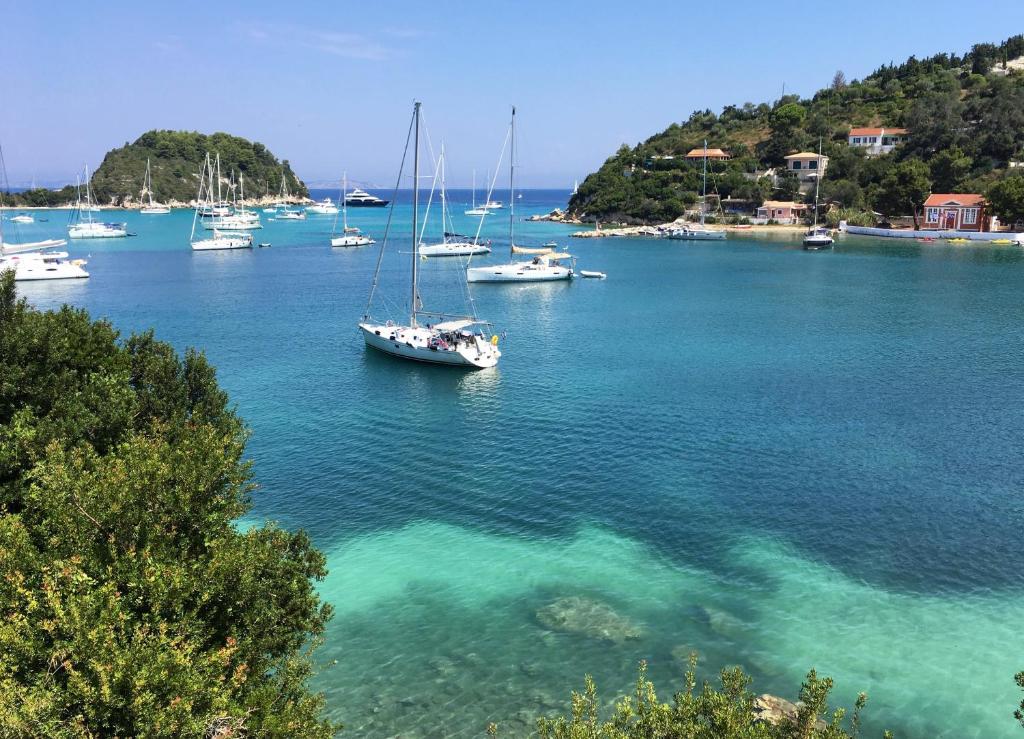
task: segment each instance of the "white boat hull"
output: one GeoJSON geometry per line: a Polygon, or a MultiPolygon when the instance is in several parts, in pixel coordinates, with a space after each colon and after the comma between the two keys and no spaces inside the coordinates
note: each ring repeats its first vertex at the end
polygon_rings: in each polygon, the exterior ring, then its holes
{"type": "Polygon", "coordinates": [[[203,228],[207,230],[249,230],[262,229],[264,225],[257,219],[244,219],[240,220],[228,219],[216,219],[202,222],[203,228]]]}
{"type": "Polygon", "coordinates": [[[308,213],[318,215],[333,215],[339,212],[338,208],[334,206],[307,206],[305,210],[308,213]]]}
{"type": "Polygon", "coordinates": [[[163,214],[170,214],[170,208],[168,207],[154,206],[156,207],[145,207],[140,210],[140,214],[152,215],[163,214]]]}
{"type": "Polygon", "coordinates": [[[697,230],[685,230],[674,231],[668,235],[668,239],[681,240],[725,240],[727,236],[725,231],[697,230]]]}
{"type": "Polygon", "coordinates": [[[87,263],[83,260],[74,260],[68,261],[66,251],[56,253],[31,253],[12,256],[0,257],[0,273],[14,269],[15,281],[32,281],[88,278],[89,274],[83,267],[87,263]]]}
{"type": "Polygon", "coordinates": [[[368,237],[360,235],[348,235],[344,236],[332,237],[330,242],[332,247],[357,247],[375,244],[374,240],[368,237]]]}
{"type": "Polygon", "coordinates": [[[9,219],[13,223],[19,223],[23,224],[34,223],[34,218],[30,216],[20,215],[19,216],[15,216],[9,219]]]}
{"type": "Polygon", "coordinates": [[[418,250],[419,255],[430,257],[457,256],[470,256],[491,253],[490,247],[479,244],[460,242],[453,242],[433,245],[421,245],[418,250]]]}
{"type": "Polygon", "coordinates": [[[127,236],[126,224],[112,224],[92,223],[86,222],[69,226],[68,229],[69,238],[79,239],[94,238],[119,238],[127,236]]]}
{"type": "Polygon", "coordinates": [[[468,216],[484,216],[491,215],[491,211],[481,208],[477,208],[464,211],[464,214],[468,216]]]}
{"type": "Polygon", "coordinates": [[[467,269],[467,281],[471,283],[500,282],[541,282],[567,280],[573,278],[573,269],[559,265],[536,265],[531,262],[521,262],[509,264],[477,267],[467,269]]]}
{"type": "Polygon", "coordinates": [[[454,347],[440,348],[431,342],[435,337],[435,332],[424,327],[390,326],[383,324],[361,323],[360,328],[367,346],[400,358],[427,363],[478,369],[482,369],[496,366],[501,354],[495,345],[488,342],[478,335],[471,336],[454,347]]]}
{"type": "Polygon", "coordinates": [[[804,247],[810,250],[826,248],[833,245],[834,242],[831,236],[808,236],[803,239],[803,243],[804,247]]]}
{"type": "Polygon", "coordinates": [[[225,250],[242,249],[252,249],[253,239],[252,234],[220,234],[215,232],[214,238],[197,240],[191,242],[191,248],[195,251],[225,250]]]}

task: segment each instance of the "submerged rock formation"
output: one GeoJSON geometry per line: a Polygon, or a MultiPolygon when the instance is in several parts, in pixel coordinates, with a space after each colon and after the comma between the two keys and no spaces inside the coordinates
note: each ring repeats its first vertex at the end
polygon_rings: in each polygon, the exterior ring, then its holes
{"type": "Polygon", "coordinates": [[[593,638],[603,639],[617,643],[641,638],[643,632],[641,628],[617,613],[607,604],[579,596],[571,596],[558,599],[538,610],[536,616],[539,622],[547,628],[557,631],[580,634],[593,638]]]}

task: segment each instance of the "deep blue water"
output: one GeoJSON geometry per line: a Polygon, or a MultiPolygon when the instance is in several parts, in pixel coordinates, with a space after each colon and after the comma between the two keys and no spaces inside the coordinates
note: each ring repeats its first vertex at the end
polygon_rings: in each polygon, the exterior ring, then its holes
{"type": "MultiPolygon", "coordinates": [[[[716,244],[617,239],[569,240],[570,226],[517,223],[522,244],[557,239],[578,256],[580,268],[607,271],[607,281],[474,287],[476,309],[506,335],[499,369],[474,373],[411,365],[365,351],[355,325],[363,312],[378,249],[330,250],[331,217],[268,224],[255,238],[274,246],[240,253],[192,253],[188,247],[190,212],[165,216],[126,215],[135,239],[71,244],[75,256],[88,254],[91,279],[69,284],[19,284],[20,292],[42,308],[69,302],[110,320],[125,333],[153,326],[164,340],[205,350],[254,434],[249,448],[260,484],[253,516],[307,529],[329,556],[332,572],[322,591],[339,609],[321,656],[341,663],[320,676],[332,712],[359,736],[480,734],[487,720],[498,720],[512,736],[526,731],[532,714],[565,708],[569,690],[592,672],[607,695],[628,689],[637,659],[648,658],[667,698],[684,651],[700,650],[709,676],[723,664],[741,663],[755,676],[755,689],[792,696],[809,666],[836,677],[839,700],[869,691],[868,728],[891,727],[904,736],[997,736],[1013,734],[1014,671],[1024,668],[1017,627],[1024,614],[1021,531],[1024,253],[1012,247],[883,242],[846,236],[831,253],[804,253],[795,239],[743,237],[716,244]],[[598,600],[643,629],[643,637],[618,643],[546,629],[535,611],[571,595],[598,600]]],[[[424,300],[451,307],[465,291],[457,263],[432,259],[423,265],[424,300]]],[[[385,255],[381,290],[399,312],[407,299],[408,235],[385,255]]],[[[564,191],[527,191],[517,205],[525,215],[565,205],[564,191]]],[[[387,211],[351,210],[348,219],[379,238],[387,211]]],[[[485,225],[498,261],[507,258],[505,212],[485,225]]],[[[25,237],[60,232],[66,213],[48,211],[50,221],[21,229],[25,237]]],[[[403,193],[395,218],[400,232],[408,231],[408,195],[403,193]]],[[[450,192],[459,214],[470,193],[450,192]]],[[[456,216],[459,231],[471,230],[471,219],[456,216]]]]}

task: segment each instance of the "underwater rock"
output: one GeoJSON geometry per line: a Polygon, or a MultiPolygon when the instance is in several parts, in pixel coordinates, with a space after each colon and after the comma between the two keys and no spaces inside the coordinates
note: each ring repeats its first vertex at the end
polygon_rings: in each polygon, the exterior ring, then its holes
{"type": "Polygon", "coordinates": [[[550,629],[564,632],[580,634],[593,638],[603,639],[617,643],[641,638],[642,630],[626,618],[618,614],[609,606],[601,602],[578,596],[560,598],[538,610],[535,615],[541,624],[550,629]]]}
{"type": "Polygon", "coordinates": [[[541,665],[536,662],[523,662],[519,664],[519,670],[528,677],[535,677],[541,673],[542,669],[541,665]]]}
{"type": "Polygon", "coordinates": [[[746,626],[742,620],[725,611],[712,606],[698,605],[692,609],[691,614],[696,620],[706,625],[717,634],[732,639],[737,639],[745,637],[746,626]]]}
{"type": "Polygon", "coordinates": [[[784,719],[795,720],[798,713],[798,706],[792,702],[782,698],[768,694],[763,694],[754,699],[754,712],[755,720],[775,725],[781,723],[784,719]]]}

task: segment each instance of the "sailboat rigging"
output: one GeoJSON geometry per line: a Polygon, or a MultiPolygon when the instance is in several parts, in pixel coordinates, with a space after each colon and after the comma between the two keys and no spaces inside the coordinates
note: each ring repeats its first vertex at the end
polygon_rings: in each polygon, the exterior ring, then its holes
{"type": "MultiPolygon", "coordinates": [[[[444,365],[479,369],[495,367],[502,353],[497,348],[498,336],[492,336],[489,342],[480,327],[487,326],[473,315],[459,315],[423,310],[419,294],[419,262],[420,258],[419,207],[421,102],[414,103],[413,116],[406,142],[406,152],[401,160],[403,169],[411,138],[413,145],[413,175],[411,281],[409,316],[403,324],[390,320],[382,322],[371,317],[370,313],[379,281],[381,267],[390,229],[391,216],[395,212],[393,203],[374,274],[366,310],[359,324],[366,346],[399,358],[444,365]],[[421,324],[420,318],[440,321],[421,324]]],[[[399,184],[403,172],[400,167],[399,184]]]]}

